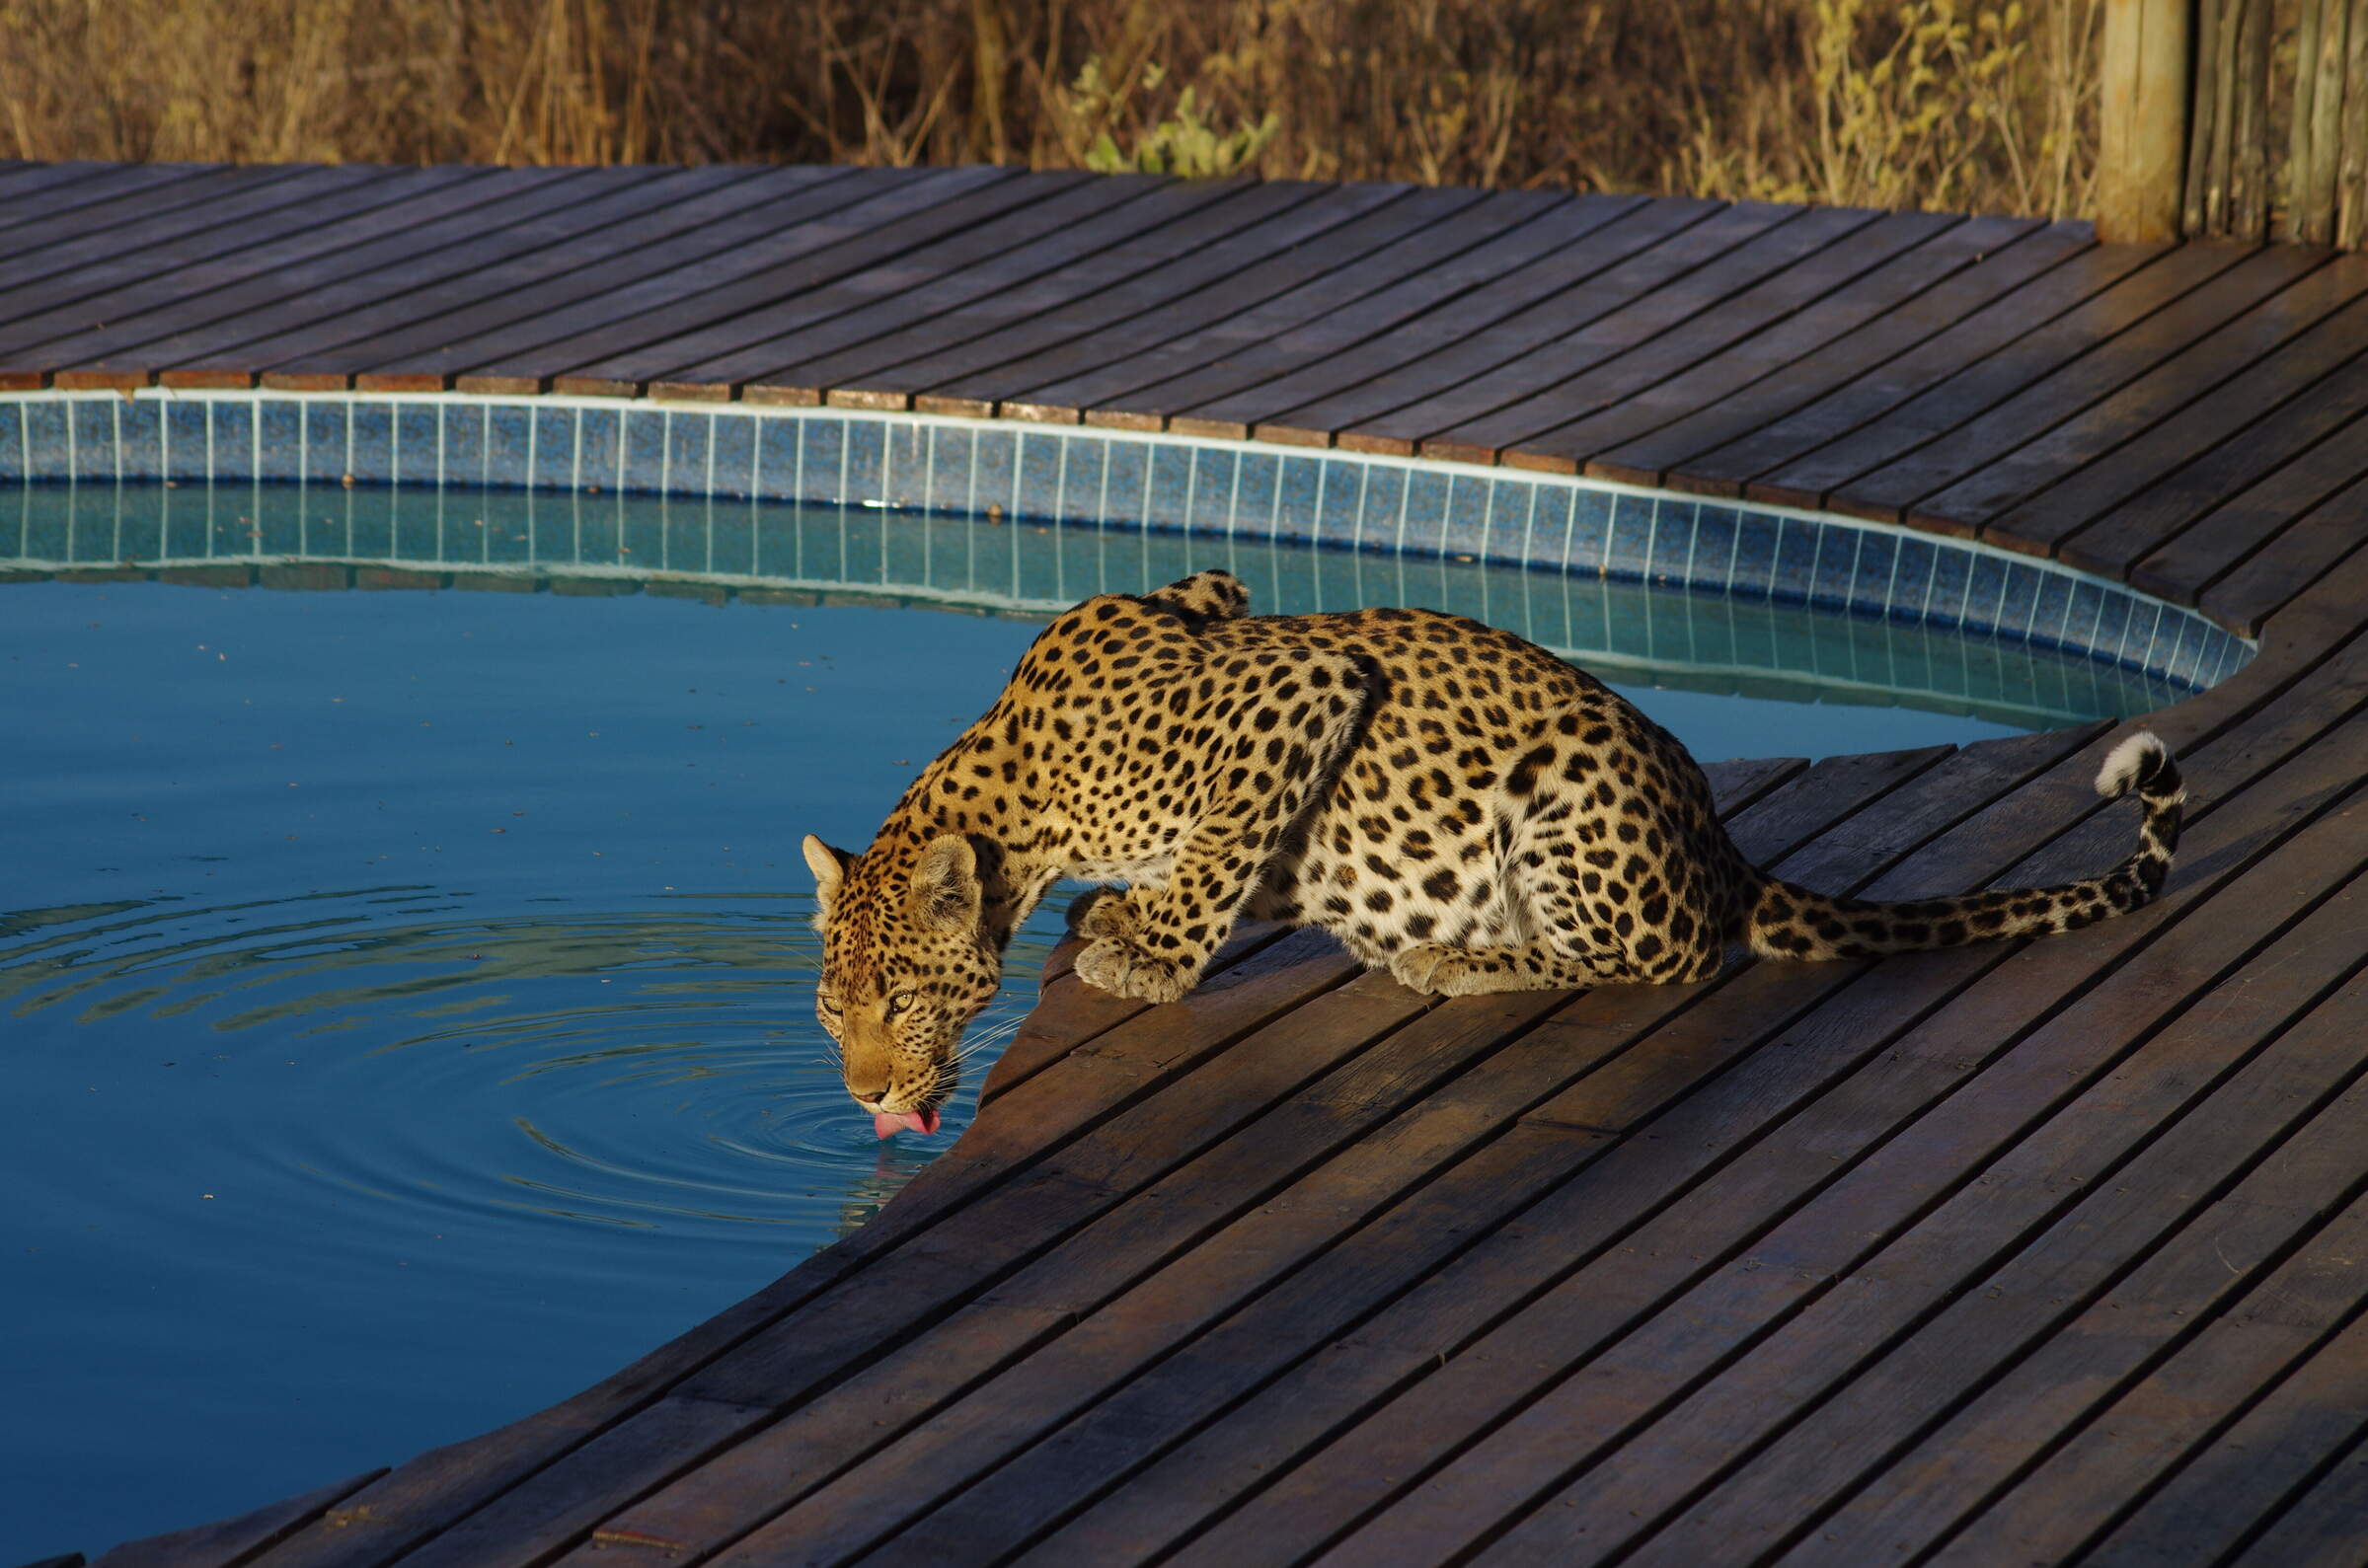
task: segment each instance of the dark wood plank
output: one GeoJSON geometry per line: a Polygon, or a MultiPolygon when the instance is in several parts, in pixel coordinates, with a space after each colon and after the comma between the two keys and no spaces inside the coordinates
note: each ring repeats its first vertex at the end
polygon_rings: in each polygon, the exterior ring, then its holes
{"type": "Polygon", "coordinates": [[[2231,1559],[2231,1568],[2359,1568],[2368,1563],[2368,1540],[2362,1537],[2358,1522],[2368,1515],[2368,1438],[2357,1442],[2280,1513],[2278,1519],[2231,1559]]]}
{"type": "Polygon", "coordinates": [[[1040,314],[949,347],[861,371],[860,401],[875,406],[907,396],[913,407],[934,411],[979,413],[995,408],[1009,395],[1075,367],[1179,335],[1210,314],[1210,301],[1238,288],[1254,298],[1260,266],[1408,195],[1408,187],[1339,187],[1272,183],[1258,187],[1237,201],[1200,213],[1150,241],[1114,248],[1037,285],[1040,314]]]}
{"type": "MultiPolygon", "coordinates": [[[[2357,966],[2346,942],[2329,937],[2359,918],[2363,890],[2354,883],[2322,904],[2229,981],[2208,1008],[2192,1009],[2146,1044],[2144,1073],[2118,1075],[2084,1097],[2135,1129],[2161,1132],[2105,1177],[2069,1183],[2055,1174],[2089,1161],[2064,1144],[2096,1135],[2076,1101],[1953,1205],[1982,1212],[1952,1228],[1946,1210],[1920,1223],[1918,1233],[1851,1275],[1872,1297],[1899,1280],[1922,1280],[1946,1247],[1995,1242],[1995,1188],[2031,1181],[2076,1190],[2040,1235],[1807,1413],[1797,1387],[1779,1397],[1764,1383],[1747,1396],[1696,1395],[1727,1424],[1711,1449],[1767,1445],[1635,1552],[1638,1563],[1678,1564],[1705,1550],[1756,1554],[1813,1528],[1799,1551],[1849,1561],[1895,1551],[2050,1456],[2059,1439],[2197,1325],[2253,1286],[2324,1220],[2328,1196],[2368,1176],[2368,1146],[2348,1134],[2347,1090],[2368,1061],[2368,1032],[2355,1007],[2312,1008],[2308,1000],[2357,966]],[[1841,1518],[1816,1526],[1820,1513],[1879,1470],[1881,1479],[1841,1518]]],[[[1822,1337],[1829,1357],[1836,1333],[1819,1325],[1820,1303],[1755,1355],[1785,1354],[1785,1341],[1822,1337]]],[[[1653,1428],[1635,1463],[1681,1438],[1682,1416],[1653,1428]]],[[[1598,1535],[1603,1544],[1652,1527],[1650,1512],[1598,1535]]],[[[1690,1477],[1707,1454],[1678,1464],[1690,1477]]]]}
{"type": "MultiPolygon", "coordinates": [[[[286,198],[270,199],[277,187],[308,179],[318,188],[322,172],[283,165],[217,169],[143,192],[136,200],[105,205],[123,208],[111,219],[75,213],[23,229],[14,237],[0,231],[0,260],[11,290],[76,272],[100,261],[141,251],[179,236],[210,231],[224,223],[285,204],[286,198]]],[[[372,171],[360,169],[340,179],[366,178],[372,171]]]]}
{"type": "MultiPolygon", "coordinates": [[[[1452,309],[1465,296],[1560,255],[1596,230],[1647,205],[1642,198],[1584,195],[1558,202],[1498,233],[1479,218],[1497,213],[1498,196],[1474,215],[1477,244],[1433,264],[1264,340],[1228,342],[1223,357],[1143,386],[1125,396],[1122,407],[1087,411],[1086,422],[1120,428],[1157,429],[1172,423],[1182,433],[1245,438],[1249,425],[1207,415],[1216,401],[1265,387],[1275,379],[1329,359],[1359,344],[1413,330],[1431,313],[1452,309]]],[[[1180,363],[1191,357],[1191,343],[1169,344],[1136,358],[1147,367],[1174,357],[1180,363]]]]}
{"type": "MultiPolygon", "coordinates": [[[[2236,247],[2183,246],[2159,256],[2152,262],[2047,322],[2034,318],[2026,301],[2011,297],[2000,304],[2018,329],[1977,360],[1937,381],[1924,374],[1906,398],[1850,432],[1751,482],[1745,493],[1755,498],[1793,504],[1853,504],[1859,492],[1854,482],[1871,471],[1890,467],[2059,371],[2258,255],[2236,247]]],[[[1853,515],[1872,515],[1885,509],[1878,490],[1853,515]]]]}
{"type": "Polygon", "coordinates": [[[745,382],[763,382],[765,402],[821,401],[873,358],[892,361],[912,356],[914,341],[961,340],[1027,313],[1011,303],[1031,282],[1061,274],[1070,263],[1163,230],[1206,208],[1226,206],[1247,187],[1213,183],[1175,183],[1136,178],[1087,181],[979,230],[968,231],[909,256],[884,272],[860,273],[730,325],[746,332],[733,339],[719,334],[693,351],[729,343],[652,384],[655,395],[680,396],[711,387],[719,397],[745,382]]]}
{"type": "MultiPolygon", "coordinates": [[[[2368,294],[2368,258],[2335,258],[2242,313],[2230,314],[2216,302],[2202,335],[2088,408],[1911,506],[1910,521],[1953,532],[1984,524],[2057,480],[2095,463],[2126,468],[2141,460],[2120,450],[2140,437],[2176,426],[2175,416],[2199,405],[2225,419],[2250,372],[2331,318],[2341,319],[2368,294]]],[[[2297,385],[2291,368],[2283,365],[2253,381],[2256,388],[2297,385]]],[[[2352,316],[2340,336],[2358,342],[2362,318],[2352,316]]],[[[2052,377],[2034,396],[2059,396],[2066,390],[2052,377]]],[[[2199,304],[2224,284],[2234,284],[2234,274],[2197,293],[2199,304]]],[[[2179,314],[2176,306],[2146,326],[2165,326],[2179,314]]],[[[2117,354],[2142,334],[2135,330],[2110,347],[2117,354]]],[[[1977,422],[1974,430],[1991,425],[2008,411],[2003,409],[1977,422]]]]}
{"type": "Polygon", "coordinates": [[[1632,483],[1672,483],[1697,492],[1735,495],[1752,471],[1734,473],[1707,460],[1708,455],[1843,387],[2094,246],[2087,225],[2063,223],[2031,228],[2021,237],[1980,249],[2001,220],[1981,218],[1886,265],[1881,276],[1899,281],[1896,294],[1880,301],[1878,314],[1785,365],[1782,376],[1762,379],[1743,389],[1691,381],[1641,395],[1657,421],[1588,460],[1587,473],[1632,483]]]}
{"type": "Polygon", "coordinates": [[[305,323],[273,323],[278,330],[241,341],[233,352],[240,367],[261,369],[263,385],[287,390],[345,390],[353,365],[373,362],[372,340],[440,315],[449,303],[440,285],[465,276],[475,288],[530,288],[567,275],[582,246],[597,249],[608,235],[653,223],[665,226],[671,208],[748,181],[756,171],[735,165],[650,173],[638,170],[602,171],[584,187],[583,199],[553,207],[324,291],[305,323]]]}
{"type": "Polygon", "coordinates": [[[1260,420],[1254,433],[1262,438],[1320,445],[1334,438],[1353,450],[1408,455],[1421,434],[1541,386],[1556,367],[1581,369],[1634,345],[1706,305],[1872,215],[1848,212],[1811,212],[1748,202],[1729,205],[1586,279],[1584,288],[1572,288],[1493,322],[1486,333],[1438,348],[1416,360],[1371,366],[1375,372],[1336,393],[1260,420]],[[1387,422],[1394,411],[1418,404],[1426,409],[1421,430],[1412,435],[1387,422]],[[1787,232],[1806,224],[1805,240],[1787,232]]]}
{"type": "MultiPolygon", "coordinates": [[[[1107,352],[1076,375],[1065,375],[1042,386],[1022,388],[1004,401],[1006,413],[1032,419],[1075,422],[1084,404],[1067,389],[1106,374],[1110,363],[1158,349],[1204,351],[1243,316],[1300,291],[1293,283],[1312,275],[1328,279],[1367,261],[1371,255],[1409,236],[1437,232],[1444,218],[1469,206],[1479,191],[1415,191],[1368,210],[1324,234],[1322,244],[1289,251],[1263,263],[1247,266],[1239,279],[1243,291],[1234,314],[1211,317],[1193,302],[1203,298],[1184,290],[1179,304],[1185,314],[1179,325],[1197,319],[1200,325],[1183,336],[1148,344],[1137,334],[1102,340],[1107,352]]],[[[903,363],[914,358],[910,345],[882,344],[870,356],[802,370],[805,379],[846,387],[836,401],[858,401],[878,376],[874,363],[895,366],[894,376],[915,385],[926,381],[932,373],[927,365],[903,363]]],[[[1006,307],[975,324],[984,329],[1002,328],[1027,316],[1055,308],[1056,302],[1049,299],[1031,305],[999,300],[990,303],[1006,307]]],[[[966,319],[959,326],[966,336],[973,323],[966,319]]],[[[884,395],[891,401],[902,395],[891,390],[884,395]]]]}
{"type": "MultiPolygon", "coordinates": [[[[2241,561],[2300,524],[2368,469],[2368,449],[2357,438],[2368,426],[2368,414],[2363,414],[2197,518],[2135,565],[2124,567],[2124,576],[2147,590],[2191,599],[2241,561]]],[[[2095,560],[2087,543],[2077,540],[2066,544],[2064,555],[2077,563],[2095,560]]]]}
{"type": "Polygon", "coordinates": [[[259,179],[208,201],[200,214],[170,213],[150,224],[129,224],[45,251],[39,267],[12,268],[0,293],[0,321],[9,328],[0,342],[37,341],[38,320],[81,303],[75,324],[104,318],[110,291],[145,299],[177,286],[176,271],[195,262],[251,248],[259,231],[272,232],[320,221],[317,205],[358,188],[382,200],[390,172],[361,165],[265,172],[279,178],[259,179]],[[301,215],[288,210],[301,202],[301,215]]]}
{"type": "Polygon", "coordinates": [[[0,228],[13,221],[20,204],[27,204],[41,191],[87,180],[94,175],[115,166],[100,161],[83,160],[46,163],[16,161],[0,172],[0,228]]]}
{"type": "Polygon", "coordinates": [[[544,302],[526,316],[498,312],[490,301],[446,322],[449,340],[428,351],[384,362],[356,378],[356,386],[394,391],[429,380],[455,383],[461,391],[508,396],[544,391],[552,367],[578,364],[584,353],[642,347],[641,334],[662,341],[667,328],[644,318],[748,276],[845,242],[859,233],[945,198],[949,190],[995,183],[1000,175],[972,170],[952,181],[941,171],[826,171],[824,179],[795,186],[702,231],[593,268],[582,279],[581,297],[554,306],[544,302]],[[863,210],[851,226],[849,209],[863,210]]]}
{"type": "MultiPolygon", "coordinates": [[[[1631,1243],[1648,1257],[1704,1257],[1682,1295],[1653,1301],[1642,1317],[1614,1305],[1645,1270],[1588,1281],[1587,1299],[1565,1309],[1592,1329],[1553,1334],[1563,1365],[1544,1389],[1337,1549],[1339,1562],[1384,1542],[1397,1559],[1468,1543],[1551,1489],[1555,1499],[1494,1548],[1520,1561],[1574,1561],[1582,1545],[1570,1531],[1614,1516],[1559,1506],[1564,1499],[1654,1489],[1662,1483],[1627,1461],[1645,1447],[1632,1442],[1608,1454],[1609,1439],[1631,1423],[1653,1418],[1689,1386],[1813,1301],[1862,1346],[1903,1329],[1966,1284],[1955,1271],[1979,1266],[1990,1250],[1948,1224],[1996,1205],[1975,1228],[1985,1237],[2014,1237],[2057,1206],[2056,1187],[2037,1181],[1990,1186],[1977,1180],[2038,1118],[2110,1070],[2144,1074],[2146,1063],[2127,1059],[2152,1023],[2208,992],[2219,971],[2253,951],[2294,911],[2349,876],[2358,838],[2340,818],[2322,818],[2288,840],[2293,815],[2309,821],[2351,785],[2329,786],[2354,750],[2368,757],[2368,723],[2354,721],[2258,788],[2279,798],[2285,813],[2214,810],[2198,825],[2186,883],[2139,918],[2093,929],[2098,943],[2137,951],[2098,981],[2098,955],[2071,943],[2034,943],[1911,1034],[1874,1081],[1848,1083],[1835,1105],[1864,1128],[1844,1141],[1809,1117],[1765,1150],[1806,1167],[1827,1166],[1825,1191],[1747,1243],[1748,1255],[1688,1241],[1683,1233],[1717,1223],[1719,1207],[1699,1193],[1668,1234],[1631,1243]],[[1949,1196],[1922,1270],[1902,1268],[1886,1289],[1827,1294],[1825,1284],[1949,1196]],[[2206,921],[2179,920],[2232,877],[2243,883],[2206,921]],[[1835,1180],[1832,1159],[1866,1149],[1835,1180]],[[1580,1347],[1609,1351],[1573,1365],[1580,1347]],[[1567,1477],[1591,1460],[1604,1460],[1573,1483],[1567,1477]]],[[[2088,1180],[2145,1131],[2125,1118],[2093,1114],[2063,1175],[2088,1180]]],[[[1829,1376],[1857,1359],[1830,1348],[1807,1377],[1829,1376]]],[[[1546,1326],[1523,1313],[1498,1330],[1503,1336],[1540,1335],[1546,1326]]],[[[1768,1179],[1744,1160],[1730,1174],[1758,1195],[1768,1179]]]]}
{"type": "Polygon", "coordinates": [[[477,366],[459,381],[462,388],[492,390],[488,378],[545,377],[556,392],[630,397],[683,363],[676,343],[761,307],[876,265],[1062,188],[1007,170],[972,168],[930,171],[877,172],[882,187],[865,199],[801,226],[781,242],[731,261],[722,259],[694,279],[691,294],[663,294],[628,316],[589,319],[571,336],[544,343],[507,361],[477,366]]]}
{"type": "MultiPolygon", "coordinates": [[[[336,278],[484,224],[476,210],[494,204],[511,207],[547,188],[572,184],[578,176],[570,170],[500,172],[429,170],[399,178],[420,182],[415,193],[190,269],[181,281],[188,292],[136,306],[131,301],[104,320],[10,350],[8,364],[36,370],[153,370],[170,348],[143,355],[142,346],[185,338],[202,343],[199,334],[211,322],[289,305],[336,278]]],[[[242,386],[252,383],[252,372],[238,371],[220,384],[242,386]]]]}
{"type": "MultiPolygon", "coordinates": [[[[1287,411],[1335,396],[1379,374],[1444,353],[1470,341],[1518,334],[1506,320],[1529,308],[1541,308],[1616,268],[1620,263],[1722,212],[1722,204],[1699,200],[1670,203],[1599,198],[1566,211],[1561,220],[1537,231],[1521,229],[1488,254],[1480,276],[1462,291],[1438,300],[1416,279],[1414,298],[1396,290],[1382,297],[1384,333],[1355,333],[1339,322],[1301,336],[1257,369],[1264,373],[1246,383],[1227,375],[1206,402],[1185,403],[1184,387],[1173,396],[1171,427],[1183,433],[1242,438],[1287,411]]],[[[1330,440],[1329,428],[1306,437],[1317,445],[1330,440]]]]}
{"type": "MultiPolygon", "coordinates": [[[[1080,943],[1068,937],[1048,956],[1039,984],[1040,1004],[1024,1021],[988,1071],[978,1096],[982,1106],[1094,1038],[1148,1009],[1151,1005],[1099,990],[1074,976],[1074,961],[1080,943]]],[[[1226,970],[1255,950],[1282,937],[1286,929],[1269,923],[1249,923],[1237,929],[1211,960],[1211,970],[1226,970]]]]}
{"type": "Polygon", "coordinates": [[[2056,554],[2069,538],[2089,536],[2088,557],[2112,560],[2104,569],[2118,576],[2150,547],[2242,485],[2239,475],[2259,476],[2368,406],[2368,362],[2359,355],[2363,336],[2368,334],[2368,299],[2351,302],[2293,340],[2253,361],[2211,396],[2145,425],[2106,462],[2094,462],[2001,511],[1984,526],[1983,537],[2033,553],[2056,554]]]}
{"type": "Polygon", "coordinates": [[[1377,299],[1424,277],[1431,304],[1466,285],[1493,243],[1582,199],[1548,191],[1484,191],[1452,189],[1417,190],[1404,206],[1415,226],[1363,255],[1343,259],[1302,284],[1184,338],[1128,353],[1083,373],[1023,391],[1015,402],[1084,411],[1086,422],[1134,429],[1163,429],[1167,411],[1180,406],[1166,389],[1212,369],[1238,370],[1242,359],[1328,319],[1350,318],[1370,336],[1377,299]]]}
{"type": "Polygon", "coordinates": [[[230,167],[216,164],[162,163],[87,165],[80,179],[41,186],[10,200],[0,212],[0,259],[11,258],[74,234],[139,218],[164,206],[181,205],[178,188],[195,181],[218,180],[230,167]]]}
{"type": "Polygon", "coordinates": [[[344,372],[363,390],[442,390],[444,377],[433,371],[396,378],[385,367],[449,354],[457,341],[521,321],[566,310],[627,281],[643,278],[725,245],[763,235],[764,215],[849,179],[847,172],[809,168],[718,170],[709,182],[674,189],[666,203],[632,212],[612,224],[573,236],[564,246],[528,253],[485,269],[471,277],[470,299],[426,317],[380,326],[364,338],[282,365],[281,370],[344,372]]]}
{"type": "Polygon", "coordinates": [[[1809,216],[1829,220],[1823,235],[1807,224],[1794,224],[1686,281],[1717,288],[1716,275],[1751,255],[1759,266],[1775,260],[1776,268],[1606,360],[1576,369],[1537,391],[1414,437],[1415,427],[1477,404],[1480,396],[1515,389],[1559,367],[1507,365],[1504,386],[1470,388],[1477,396],[1445,410],[1420,402],[1364,428],[1364,433],[1409,435],[1427,456],[1489,462],[1517,446],[1523,466],[1575,470],[1598,449],[1598,438],[1585,433],[1594,421],[1643,392],[1696,369],[1835,294],[1885,262],[1962,225],[1954,215],[1916,213],[1875,216],[1832,208],[1809,216]]]}
{"type": "Polygon", "coordinates": [[[104,1553],[96,1560],[97,1568],[226,1568],[285,1538],[296,1530],[331,1516],[337,1507],[386,1471],[379,1469],[346,1478],[229,1520],[126,1542],[104,1553]]]}
{"type": "Polygon", "coordinates": [[[2314,506],[2299,519],[2279,531],[2270,546],[2243,560],[2199,597],[2199,606],[2227,624],[2251,630],[2262,628],[2277,611],[2357,552],[2368,531],[2368,480],[2356,480],[2344,489],[2314,506]]]}
{"type": "MultiPolygon", "coordinates": [[[[500,192],[459,214],[394,234],[390,213],[375,214],[387,243],[313,257],[255,281],[277,287],[242,313],[209,317],[203,326],[141,342],[137,349],[96,366],[73,366],[70,372],[153,367],[168,385],[212,385],[237,377],[259,378],[260,370],[315,344],[344,340],[358,314],[448,281],[516,253],[563,241],[632,206],[641,187],[663,187],[668,178],[660,171],[642,169],[560,171],[557,177],[500,192]]],[[[344,377],[325,378],[321,386],[344,386],[344,377]]],[[[474,183],[461,190],[490,194],[474,183]]]]}
{"type": "MultiPolygon", "coordinates": [[[[2326,1346],[2361,1307],[2360,1258],[2368,1252],[2368,1202],[2355,1199],[2310,1244],[2114,1403],[2096,1424],[2049,1457],[2046,1466],[1986,1509],[1930,1560],[1959,1568],[2028,1551],[2034,1560],[2080,1546],[2125,1503],[2141,1502],[2151,1482],[2242,1412],[2254,1394],[2326,1346]]],[[[2208,1521],[2229,1534],[2230,1511],[2246,1492],[2233,1488],[2218,1495],[2208,1521]]],[[[2197,1561],[2204,1538],[2182,1534],[2176,1550],[2197,1561]]],[[[2338,1445],[2361,1416],[2356,1405],[2336,1415],[2345,1431],[2330,1435],[2338,1445]]],[[[2347,1381],[2357,1386],[2364,1379],[2355,1338],[2347,1381]]],[[[2124,1550],[2136,1547],[2137,1539],[2125,1535],[2124,1550]]],[[[2355,1038],[2364,1020],[2354,1015],[2355,1038]]]]}

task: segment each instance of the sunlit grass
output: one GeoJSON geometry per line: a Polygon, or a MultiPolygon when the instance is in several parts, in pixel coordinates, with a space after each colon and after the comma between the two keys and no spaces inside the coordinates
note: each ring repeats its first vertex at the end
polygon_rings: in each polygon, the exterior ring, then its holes
{"type": "Polygon", "coordinates": [[[2066,215],[2086,210],[2092,179],[2101,0],[1976,5],[1967,0],[0,0],[0,157],[560,163],[757,161],[896,165],[975,162],[1671,192],[2066,215]]]}

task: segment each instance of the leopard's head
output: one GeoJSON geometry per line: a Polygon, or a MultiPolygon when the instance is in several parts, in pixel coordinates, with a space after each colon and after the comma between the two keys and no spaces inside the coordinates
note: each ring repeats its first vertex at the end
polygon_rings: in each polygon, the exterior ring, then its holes
{"type": "Polygon", "coordinates": [[[984,928],[978,861],[970,841],[947,833],[920,842],[879,842],[858,858],[806,836],[803,854],[817,881],[824,962],[816,996],[817,1016],[839,1047],[846,1087],[883,1139],[902,1129],[934,1134],[940,1107],[957,1084],[957,1043],[965,1026],[996,996],[1001,974],[1000,948],[984,928]]]}

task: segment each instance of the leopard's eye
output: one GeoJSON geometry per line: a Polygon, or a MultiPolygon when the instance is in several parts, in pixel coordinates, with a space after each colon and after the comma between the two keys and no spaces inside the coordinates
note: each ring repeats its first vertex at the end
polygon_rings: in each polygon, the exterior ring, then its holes
{"type": "Polygon", "coordinates": [[[916,999],[911,991],[897,994],[890,999],[887,1011],[890,1016],[901,1014],[910,1008],[916,999]]]}
{"type": "Polygon", "coordinates": [[[841,1009],[837,1003],[830,997],[817,994],[816,1000],[817,1007],[823,1013],[835,1016],[839,1014],[841,1009]]]}

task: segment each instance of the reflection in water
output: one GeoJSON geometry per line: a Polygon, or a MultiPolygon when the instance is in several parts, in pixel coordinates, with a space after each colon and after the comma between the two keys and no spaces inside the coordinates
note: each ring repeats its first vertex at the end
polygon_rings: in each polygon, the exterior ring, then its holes
{"type": "Polygon", "coordinates": [[[2066,622],[2080,633],[2145,620],[2143,635],[2107,637],[2120,661],[2045,645],[2019,635],[2040,596],[2032,582],[2007,575],[1965,590],[1982,608],[1971,622],[1932,621],[1874,591],[1879,614],[1600,575],[1513,565],[1471,556],[1317,549],[1303,543],[983,520],[874,509],[640,495],[249,485],[168,489],[150,485],[24,486],[14,550],[0,531],[0,570],[125,569],[207,584],[306,588],[430,586],[601,594],[665,593],[782,605],[889,601],[986,613],[1042,617],[1098,592],[1137,592],[1218,563],[1245,578],[1260,613],[1302,613],[1399,603],[1448,610],[1511,630],[1614,680],[1642,679],[1678,689],[1804,702],[1876,704],[1971,714],[2023,729],[2155,710],[2242,665],[2251,650],[2192,614],[2044,565],[2072,598],[2066,622]],[[2140,649],[2157,646],[2202,680],[2174,679],[2138,668],[2140,649]]]}
{"type": "MultiPolygon", "coordinates": [[[[487,1204],[604,1224],[647,1225],[654,1219],[842,1229],[886,1201],[944,1141],[879,1145],[851,1107],[806,1007],[819,948],[803,894],[740,895],[722,905],[673,896],[657,911],[409,919],[435,889],[385,886],[211,907],[131,904],[17,912],[0,921],[0,1003],[19,1021],[62,1011],[76,1025],[128,1033],[170,1023],[172,1038],[259,1036],[253,1047],[225,1037],[213,1061],[234,1064],[261,1050],[302,1073],[306,1149],[283,1144],[268,1155],[327,1181],[397,1204],[487,1204]],[[873,1156],[870,1171],[818,1211],[810,1199],[845,1187],[853,1154],[873,1156]]],[[[973,1032],[973,1047],[998,1044],[1022,1017],[1047,938],[1031,931],[1014,944],[1010,987],[973,1032]]],[[[947,1136],[967,1123],[974,1083],[947,1109],[947,1136]]]]}

